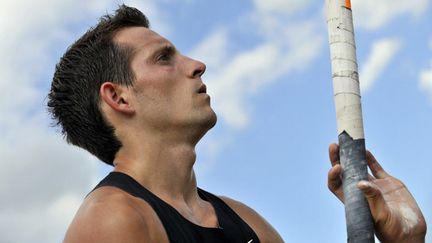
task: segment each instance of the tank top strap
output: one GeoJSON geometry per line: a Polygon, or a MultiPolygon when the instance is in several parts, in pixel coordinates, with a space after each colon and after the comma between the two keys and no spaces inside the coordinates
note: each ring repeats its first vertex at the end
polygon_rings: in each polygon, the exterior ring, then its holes
{"type": "Polygon", "coordinates": [[[258,243],[259,241],[258,237],[251,227],[230,207],[220,198],[217,196],[202,189],[198,188],[198,192],[201,198],[211,203],[218,215],[219,225],[224,229],[226,236],[235,236],[241,238],[248,240],[244,242],[249,242],[258,243]],[[238,236],[241,235],[241,237],[238,236]]]}

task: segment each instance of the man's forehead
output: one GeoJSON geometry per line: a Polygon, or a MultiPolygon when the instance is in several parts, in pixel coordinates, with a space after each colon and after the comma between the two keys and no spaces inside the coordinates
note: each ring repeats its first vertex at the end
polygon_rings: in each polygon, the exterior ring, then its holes
{"type": "Polygon", "coordinates": [[[148,46],[156,44],[172,44],[168,40],[161,36],[157,33],[147,28],[143,27],[127,27],[120,30],[115,34],[113,39],[115,43],[124,44],[135,47],[141,47],[148,46]]]}

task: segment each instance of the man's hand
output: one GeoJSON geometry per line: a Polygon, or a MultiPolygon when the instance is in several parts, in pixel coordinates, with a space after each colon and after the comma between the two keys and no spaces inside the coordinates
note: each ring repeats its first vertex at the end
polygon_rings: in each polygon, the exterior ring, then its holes
{"type": "MultiPolygon", "coordinates": [[[[379,240],[383,243],[402,243],[406,242],[415,243],[425,243],[426,223],[421,211],[416,202],[406,187],[401,181],[387,173],[368,150],[365,158],[372,173],[369,177],[369,181],[362,181],[358,183],[358,188],[362,190],[369,204],[374,221],[376,233],[379,240]]],[[[332,167],[328,174],[328,188],[344,203],[344,197],[342,188],[341,171],[342,170],[339,159],[339,147],[335,144],[331,144],[329,148],[329,154],[332,167]]]]}

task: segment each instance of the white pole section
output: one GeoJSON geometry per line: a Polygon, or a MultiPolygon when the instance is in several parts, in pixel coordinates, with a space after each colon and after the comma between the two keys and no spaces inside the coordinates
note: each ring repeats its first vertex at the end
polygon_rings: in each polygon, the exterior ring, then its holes
{"type": "Polygon", "coordinates": [[[348,238],[348,243],[370,243],[374,242],[374,227],[368,204],[362,193],[357,187],[357,183],[361,180],[368,180],[365,144],[363,126],[359,80],[357,65],[356,52],[351,4],[350,0],[326,0],[327,23],[328,27],[332,72],[334,94],[340,151],[340,160],[342,168],[342,178],[348,238]]]}

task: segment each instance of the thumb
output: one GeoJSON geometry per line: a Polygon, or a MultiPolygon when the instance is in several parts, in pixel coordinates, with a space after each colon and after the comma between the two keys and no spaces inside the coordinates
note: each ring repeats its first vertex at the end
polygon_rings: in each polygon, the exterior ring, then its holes
{"type": "Polygon", "coordinates": [[[370,200],[368,199],[374,200],[378,199],[377,196],[378,198],[381,194],[380,190],[378,189],[376,185],[368,181],[360,181],[357,185],[358,187],[363,193],[368,200],[369,202],[370,200]]]}
{"type": "Polygon", "coordinates": [[[382,219],[379,219],[379,215],[383,213],[383,212],[386,207],[384,199],[381,191],[376,184],[372,183],[368,181],[360,181],[357,185],[360,190],[362,191],[365,196],[367,200],[373,217],[375,221],[375,222],[379,222],[382,219]]]}

